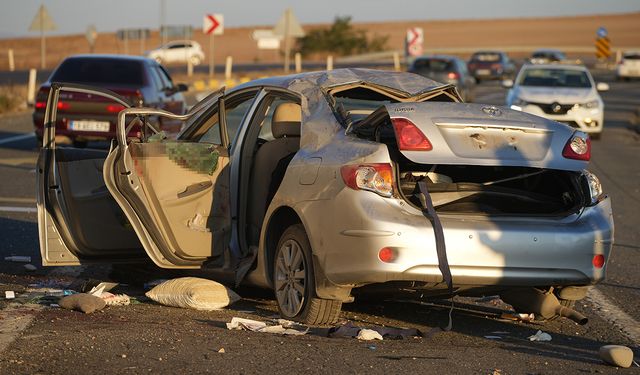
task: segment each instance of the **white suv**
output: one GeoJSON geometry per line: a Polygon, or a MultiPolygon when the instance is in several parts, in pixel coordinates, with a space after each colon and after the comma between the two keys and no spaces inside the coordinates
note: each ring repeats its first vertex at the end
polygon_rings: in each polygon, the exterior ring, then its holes
{"type": "Polygon", "coordinates": [[[503,86],[510,89],[506,99],[506,105],[512,109],[519,110],[567,124],[589,134],[594,139],[599,138],[603,128],[604,110],[604,104],[598,92],[608,90],[609,86],[605,83],[595,83],[591,75],[586,67],[579,65],[547,64],[523,66],[515,81],[507,80],[503,81],[503,86]]]}
{"type": "Polygon", "coordinates": [[[630,51],[623,53],[622,57],[617,66],[616,75],[618,80],[628,80],[632,78],[640,78],[640,51],[630,51]]]}
{"type": "Polygon", "coordinates": [[[194,65],[199,65],[204,59],[204,53],[199,43],[194,41],[184,40],[182,41],[174,41],[170,42],[165,45],[150,51],[147,54],[148,57],[154,59],[159,63],[186,63],[189,61],[194,65]]]}

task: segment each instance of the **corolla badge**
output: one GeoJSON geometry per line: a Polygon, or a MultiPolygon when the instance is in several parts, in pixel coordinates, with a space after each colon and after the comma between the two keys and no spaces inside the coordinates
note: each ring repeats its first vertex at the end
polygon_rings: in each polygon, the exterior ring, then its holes
{"type": "Polygon", "coordinates": [[[498,108],[494,106],[490,106],[486,107],[483,107],[482,110],[484,113],[492,117],[497,117],[502,115],[502,111],[498,108]]]}

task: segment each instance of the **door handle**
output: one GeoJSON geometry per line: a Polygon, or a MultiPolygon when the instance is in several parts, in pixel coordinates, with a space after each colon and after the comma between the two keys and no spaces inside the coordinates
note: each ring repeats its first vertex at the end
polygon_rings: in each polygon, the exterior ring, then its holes
{"type": "Polygon", "coordinates": [[[177,196],[179,198],[184,198],[203,191],[209,188],[213,185],[212,181],[202,181],[204,182],[200,182],[187,186],[184,191],[178,193],[177,196]]]}

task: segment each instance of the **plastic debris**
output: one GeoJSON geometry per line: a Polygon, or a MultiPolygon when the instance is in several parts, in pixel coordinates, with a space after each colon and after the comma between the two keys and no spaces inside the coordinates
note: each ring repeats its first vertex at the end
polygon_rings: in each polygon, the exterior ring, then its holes
{"type": "Polygon", "coordinates": [[[58,303],[62,308],[72,310],[81,311],[87,314],[103,309],[106,305],[106,302],[102,299],[98,297],[88,294],[84,293],[75,294],[61,298],[58,303]]]}
{"type": "Polygon", "coordinates": [[[382,335],[378,332],[374,330],[368,329],[361,329],[356,337],[359,340],[383,340],[383,339],[382,335]]]}
{"type": "Polygon", "coordinates": [[[13,291],[5,291],[5,299],[14,299],[15,297],[15,292],[13,291]]]}
{"type": "Polygon", "coordinates": [[[225,353],[225,349],[224,348],[220,348],[218,351],[218,353],[225,353]]]}
{"type": "Polygon", "coordinates": [[[32,264],[25,264],[23,267],[28,271],[36,271],[37,269],[37,267],[32,264]]]}
{"type": "Polygon", "coordinates": [[[130,304],[131,303],[130,298],[128,295],[124,294],[113,294],[109,292],[103,292],[99,297],[104,300],[107,306],[125,306],[130,304]]]}
{"type": "Polygon", "coordinates": [[[88,292],[85,290],[89,285],[90,284],[85,285],[85,287],[82,291],[95,296],[100,297],[102,293],[107,292],[108,292],[114,288],[119,285],[117,283],[105,282],[99,282],[98,284],[92,287],[91,288],[88,292]]]}
{"type": "Polygon", "coordinates": [[[31,257],[29,256],[9,256],[4,258],[5,261],[15,262],[26,263],[31,263],[31,257]]]}
{"type": "Polygon", "coordinates": [[[350,337],[352,338],[357,337],[362,329],[366,329],[375,331],[380,334],[380,336],[386,339],[403,339],[409,337],[424,337],[423,333],[416,329],[385,327],[360,327],[353,325],[353,323],[349,321],[342,325],[335,326],[329,330],[328,335],[330,337],[350,337]]]}
{"type": "Polygon", "coordinates": [[[492,339],[496,340],[501,339],[503,338],[501,336],[489,335],[485,335],[484,338],[488,339],[492,339]]]}
{"type": "MultiPolygon", "coordinates": [[[[308,329],[302,331],[292,328],[286,328],[292,326],[285,326],[281,323],[276,325],[268,325],[264,322],[248,319],[233,317],[230,323],[226,323],[228,330],[243,330],[256,332],[280,334],[285,335],[303,335],[307,333],[308,329]]],[[[297,326],[301,326],[292,322],[290,322],[297,326]]],[[[290,321],[282,320],[284,322],[288,322],[290,321]]]]}
{"type": "Polygon", "coordinates": [[[145,294],[149,298],[158,303],[169,306],[186,308],[190,308],[198,310],[214,310],[221,309],[241,299],[241,297],[234,292],[223,285],[214,281],[195,277],[184,277],[166,281],[156,286],[145,294]]]}
{"type": "Polygon", "coordinates": [[[632,364],[634,355],[632,350],[626,346],[616,345],[604,345],[599,350],[599,355],[602,360],[611,365],[625,368],[629,368],[632,364]]]}
{"type": "Polygon", "coordinates": [[[377,347],[376,345],[368,345],[367,348],[374,351],[378,348],[377,347]]]}
{"type": "Polygon", "coordinates": [[[540,330],[539,330],[533,335],[528,337],[529,340],[532,341],[539,341],[543,342],[547,341],[551,341],[552,339],[551,335],[547,333],[540,330]]]}

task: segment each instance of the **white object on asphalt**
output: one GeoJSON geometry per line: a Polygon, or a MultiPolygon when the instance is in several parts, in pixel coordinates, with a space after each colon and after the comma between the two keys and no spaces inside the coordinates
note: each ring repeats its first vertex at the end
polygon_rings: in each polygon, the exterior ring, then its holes
{"type": "Polygon", "coordinates": [[[26,264],[25,263],[24,268],[29,271],[33,271],[37,270],[37,267],[32,264],[26,264]]]}
{"type": "Polygon", "coordinates": [[[14,291],[5,291],[5,299],[13,299],[15,298],[15,294],[14,291]]]}
{"type": "Polygon", "coordinates": [[[30,263],[31,261],[31,257],[29,256],[9,256],[4,258],[5,261],[18,262],[26,263],[30,263]]]}
{"type": "Polygon", "coordinates": [[[626,368],[628,368],[632,366],[634,354],[633,351],[629,348],[625,346],[617,345],[607,345],[600,347],[599,354],[602,360],[611,365],[626,368]]]}
{"type": "Polygon", "coordinates": [[[279,334],[286,335],[303,335],[307,333],[308,329],[304,331],[300,331],[295,329],[290,328],[286,328],[281,324],[270,326],[264,322],[248,319],[233,317],[230,323],[226,323],[228,330],[243,330],[256,332],[269,333],[279,334]]]}
{"type": "Polygon", "coordinates": [[[540,330],[538,330],[536,334],[532,335],[527,338],[531,341],[551,341],[552,339],[551,335],[547,333],[540,330]]]}
{"type": "Polygon", "coordinates": [[[125,306],[130,304],[130,298],[128,295],[124,294],[120,294],[116,295],[112,293],[108,292],[103,292],[99,297],[103,299],[105,302],[107,306],[125,306]]]}
{"type": "Polygon", "coordinates": [[[241,299],[241,297],[232,290],[217,282],[200,278],[192,277],[184,277],[166,281],[156,286],[145,294],[149,298],[161,304],[175,307],[190,308],[198,310],[214,310],[221,309],[241,299]]]}
{"type": "Polygon", "coordinates": [[[359,340],[367,340],[365,341],[372,340],[383,340],[383,339],[382,335],[378,332],[374,330],[368,329],[361,329],[358,333],[357,337],[355,337],[359,340]]]}

